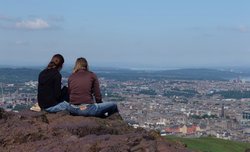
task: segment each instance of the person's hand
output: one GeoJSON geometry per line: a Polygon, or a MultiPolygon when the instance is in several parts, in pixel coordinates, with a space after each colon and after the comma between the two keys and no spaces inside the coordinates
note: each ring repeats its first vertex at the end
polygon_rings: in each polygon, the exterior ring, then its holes
{"type": "Polygon", "coordinates": [[[87,108],[88,107],[84,105],[80,105],[82,106],[79,106],[80,110],[86,110],[87,108]]]}

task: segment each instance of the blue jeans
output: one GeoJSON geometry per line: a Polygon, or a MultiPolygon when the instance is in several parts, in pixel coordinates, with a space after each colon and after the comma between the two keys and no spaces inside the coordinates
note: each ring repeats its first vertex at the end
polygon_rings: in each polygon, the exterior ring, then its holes
{"type": "Polygon", "coordinates": [[[65,101],[62,102],[54,106],[50,107],[44,110],[47,112],[54,113],[61,111],[66,110],[67,110],[67,109],[69,105],[69,103],[65,101]]]}
{"type": "Polygon", "coordinates": [[[79,106],[73,105],[68,106],[68,109],[67,109],[72,115],[83,116],[91,116],[104,118],[109,116],[113,114],[114,113],[118,112],[118,109],[116,104],[111,102],[107,102],[103,103],[99,103],[89,104],[84,104],[79,106]],[[86,106],[86,109],[82,110],[81,111],[80,106],[86,106]]]}

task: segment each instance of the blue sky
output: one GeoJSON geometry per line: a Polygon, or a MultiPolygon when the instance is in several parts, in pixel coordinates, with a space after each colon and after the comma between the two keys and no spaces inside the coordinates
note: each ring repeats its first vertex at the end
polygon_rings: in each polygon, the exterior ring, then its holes
{"type": "Polygon", "coordinates": [[[91,65],[98,66],[152,68],[206,67],[231,66],[241,66],[250,67],[250,1],[244,0],[237,1],[233,0],[212,0],[208,1],[194,0],[158,0],[154,1],[146,0],[110,0],[100,1],[94,0],[90,1],[80,0],[71,1],[67,0],[0,0],[0,65],[16,65],[20,66],[35,65],[46,65],[54,53],[61,53],[65,58],[67,65],[73,65],[76,58],[81,56],[86,57],[91,65]]]}

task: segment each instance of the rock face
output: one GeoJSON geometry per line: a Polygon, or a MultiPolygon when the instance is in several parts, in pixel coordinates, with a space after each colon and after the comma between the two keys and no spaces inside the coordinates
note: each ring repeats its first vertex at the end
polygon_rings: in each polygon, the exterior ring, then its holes
{"type": "Polygon", "coordinates": [[[167,141],[159,136],[156,132],[152,131],[148,132],[143,129],[135,129],[129,126],[120,118],[118,114],[115,114],[105,119],[96,118],[92,117],[74,116],[69,115],[67,112],[60,112],[56,114],[51,114],[44,112],[23,111],[19,113],[6,112],[0,108],[0,151],[13,152],[185,152],[187,151],[183,145],[167,141]]]}

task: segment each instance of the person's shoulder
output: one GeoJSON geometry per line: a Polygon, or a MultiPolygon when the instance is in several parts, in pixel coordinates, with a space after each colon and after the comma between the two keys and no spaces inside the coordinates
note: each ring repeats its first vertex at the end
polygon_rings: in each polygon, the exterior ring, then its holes
{"type": "Polygon", "coordinates": [[[40,74],[45,72],[49,69],[46,68],[42,70],[41,70],[40,74]]]}
{"type": "Polygon", "coordinates": [[[91,71],[87,71],[88,73],[92,75],[97,75],[95,73],[91,71]]]}
{"type": "Polygon", "coordinates": [[[52,69],[50,69],[52,73],[54,73],[59,76],[61,76],[61,73],[59,72],[60,71],[54,68],[52,69]]]}
{"type": "Polygon", "coordinates": [[[92,72],[93,71],[88,71],[91,76],[97,78],[97,77],[96,73],[92,72]]]}
{"type": "Polygon", "coordinates": [[[74,77],[75,73],[71,73],[68,78],[69,80],[73,78],[71,77],[74,77]]]}
{"type": "Polygon", "coordinates": [[[46,74],[48,75],[55,78],[61,78],[62,76],[59,70],[58,70],[54,68],[50,69],[44,69],[47,71],[44,73],[48,73],[46,74]]]}
{"type": "Polygon", "coordinates": [[[48,73],[48,69],[43,69],[39,74],[39,75],[43,75],[47,73],[48,73]]]}

